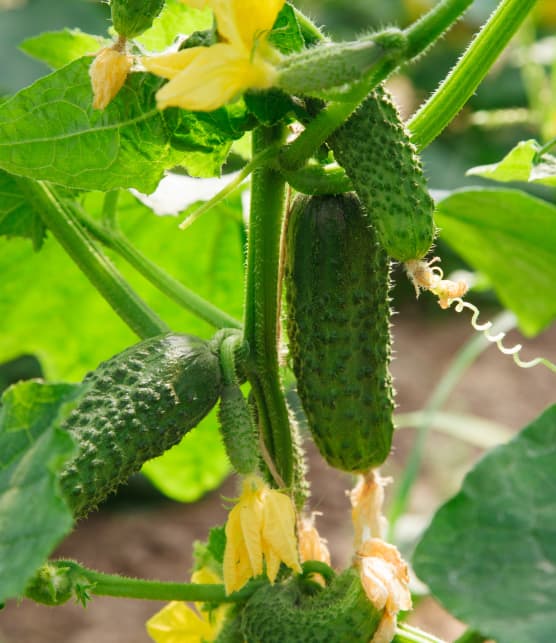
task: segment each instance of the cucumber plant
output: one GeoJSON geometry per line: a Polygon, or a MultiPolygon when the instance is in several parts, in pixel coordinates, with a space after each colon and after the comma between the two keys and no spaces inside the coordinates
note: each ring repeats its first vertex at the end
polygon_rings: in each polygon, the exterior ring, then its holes
{"type": "MultiPolygon", "coordinates": [[[[508,306],[519,292],[551,292],[544,276],[551,233],[534,228],[554,214],[552,204],[527,201],[535,214],[516,229],[516,217],[495,227],[494,243],[480,245],[486,259],[469,250],[471,214],[454,213],[441,199],[436,214],[419,155],[459,112],[530,12],[536,0],[502,0],[438,90],[406,123],[384,84],[390,75],[426,52],[462,16],[473,0],[442,0],[405,29],[390,28],[347,42],[334,42],[292,3],[225,0],[110,0],[112,29],[101,38],[78,32],[48,33],[23,46],[56,70],[0,103],[0,235],[31,240],[40,260],[54,248],[69,262],[48,273],[72,283],[71,270],[77,268],[120,320],[111,326],[97,304],[89,315],[74,314],[90,293],[82,286],[64,312],[81,344],[64,343],[42,316],[21,346],[46,358],[48,375],[89,373],[77,384],[35,380],[8,387],[0,409],[0,602],[24,597],[56,607],[74,598],[85,605],[95,595],[172,601],[145,625],[154,641],[287,642],[303,641],[422,642],[437,640],[401,622],[411,607],[408,565],[384,534],[384,480],[377,470],[390,456],[394,431],[394,393],[390,372],[391,268],[402,262],[418,293],[426,289],[439,297],[442,308],[467,308],[467,282],[447,280],[429,253],[437,235],[457,248],[472,267],[484,269],[508,306]],[[96,572],[75,561],[47,559],[74,524],[141,468],[163,492],[186,499],[194,473],[182,484],[169,448],[173,446],[208,473],[221,453],[242,482],[225,526],[213,528],[206,543],[196,545],[192,583],[169,583],[96,572]],[[326,545],[314,526],[301,437],[312,439],[329,466],[358,477],[350,497],[355,539],[351,561],[344,570],[333,571],[326,545]],[[186,232],[178,232],[173,220],[152,217],[135,195],[152,193],[173,168],[195,177],[218,176],[226,160],[241,171],[217,196],[187,211],[186,232]],[[498,260],[503,235],[510,238],[520,271],[498,260]],[[250,178],[250,212],[245,224],[237,188],[250,178]],[[526,275],[526,288],[503,289],[518,271],[526,275]],[[175,250],[178,280],[161,267],[175,250]],[[244,163],[245,142],[251,140],[250,160],[244,163]],[[296,426],[300,416],[311,436],[296,426]],[[139,246],[158,254],[152,261],[139,246]],[[150,284],[133,281],[136,271],[150,284]],[[180,281],[197,285],[202,296],[180,281]]],[[[514,640],[499,623],[512,617],[513,603],[483,598],[477,610],[455,611],[472,628],[461,640],[514,640]]],[[[449,582],[465,578],[465,565],[443,568],[441,580],[426,555],[444,540],[437,520],[418,549],[417,563],[441,601],[453,605],[449,582]]],[[[421,438],[411,455],[391,511],[394,523],[404,508],[424,450],[421,438]]],[[[523,306],[514,306],[532,334],[556,317],[554,306],[523,306]]],[[[529,157],[529,173],[554,185],[549,142],[529,157]]],[[[548,642],[556,627],[545,613],[526,640],[548,642]]],[[[545,576],[530,593],[552,603],[545,576]]],[[[556,562],[548,554],[534,573],[546,575],[556,562]]],[[[452,381],[450,377],[433,397],[429,415],[452,381]]],[[[535,517],[550,516],[550,509],[531,504],[535,517]]],[[[5,309],[4,317],[17,331],[20,322],[5,309]]],[[[483,514],[475,504],[467,514],[469,522],[483,514]]],[[[503,206],[518,197],[496,195],[503,206]]],[[[540,421],[541,428],[553,421],[550,411],[540,421]]],[[[11,265],[25,264],[7,251],[11,265]]]]}

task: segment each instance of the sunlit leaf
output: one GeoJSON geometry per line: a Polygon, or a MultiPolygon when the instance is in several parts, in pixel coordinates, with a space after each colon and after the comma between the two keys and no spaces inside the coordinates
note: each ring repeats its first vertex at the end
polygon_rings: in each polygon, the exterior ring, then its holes
{"type": "Polygon", "coordinates": [[[523,430],[513,441],[492,451],[478,463],[465,479],[461,491],[438,511],[415,552],[414,565],[417,572],[448,610],[482,634],[501,643],[550,643],[556,631],[556,614],[554,607],[556,600],[556,542],[554,536],[556,521],[556,406],[552,406],[523,430]]]}
{"type": "Polygon", "coordinates": [[[83,56],[95,54],[110,41],[105,38],[85,33],[78,29],[64,29],[59,31],[45,32],[27,39],[20,44],[20,49],[30,56],[47,64],[53,69],[58,69],[71,62],[83,56]]]}
{"type": "Polygon", "coordinates": [[[537,141],[531,139],[519,143],[498,163],[474,167],[467,171],[467,175],[475,175],[501,182],[519,181],[539,183],[556,186],[556,157],[546,153],[540,154],[542,148],[537,141]]]}
{"type": "Polygon", "coordinates": [[[45,235],[45,228],[40,217],[28,204],[17,183],[13,176],[0,170],[0,236],[29,238],[33,243],[33,247],[37,250],[41,248],[45,235]]]}
{"type": "Polygon", "coordinates": [[[530,336],[537,334],[556,318],[556,206],[520,191],[507,189],[487,189],[471,188],[453,192],[437,204],[436,222],[440,228],[440,237],[454,248],[473,268],[486,275],[502,303],[516,314],[521,331],[530,336]]]}
{"type": "Polygon", "coordinates": [[[49,385],[32,381],[20,383],[6,391],[0,411],[0,579],[0,602],[21,595],[28,580],[73,526],[73,517],[60,492],[57,475],[74,451],[73,442],[67,433],[57,427],[64,414],[64,406],[77,398],[81,387],[76,385],[56,384],[49,385]]]}

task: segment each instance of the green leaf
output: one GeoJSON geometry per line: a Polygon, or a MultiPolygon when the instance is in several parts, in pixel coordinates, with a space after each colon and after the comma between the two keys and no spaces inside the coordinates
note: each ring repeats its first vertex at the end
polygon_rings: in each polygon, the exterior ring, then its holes
{"type": "Polygon", "coordinates": [[[549,185],[556,186],[556,157],[549,154],[539,154],[542,148],[537,141],[532,139],[518,143],[499,163],[474,167],[467,171],[467,175],[475,175],[502,182],[518,181],[539,183],[549,185]]]}
{"type": "Polygon", "coordinates": [[[53,69],[58,69],[83,56],[96,54],[103,47],[108,45],[111,41],[102,37],[85,33],[78,29],[65,29],[60,31],[46,32],[26,39],[20,45],[20,49],[30,56],[48,65],[53,69]]]}
{"type": "Polygon", "coordinates": [[[121,187],[134,187],[143,192],[153,192],[165,170],[183,162],[193,174],[218,172],[234,137],[239,138],[243,131],[232,132],[241,116],[225,114],[210,119],[175,109],[160,112],[156,109],[155,94],[163,81],[149,74],[132,73],[117,96],[104,111],[92,109],[92,90],[88,71],[91,59],[82,58],[43,78],[0,105],[0,167],[13,174],[49,181],[73,188],[105,191],[121,187]]]}
{"type": "Polygon", "coordinates": [[[503,305],[515,313],[521,330],[528,336],[533,336],[550,324],[556,317],[556,206],[518,190],[469,188],[455,191],[437,204],[436,222],[440,229],[440,237],[452,246],[473,268],[486,275],[503,305]]]}
{"type": "Polygon", "coordinates": [[[554,536],[556,521],[556,404],[529,425],[511,442],[494,450],[481,460],[465,479],[461,491],[438,511],[415,551],[414,566],[421,579],[427,583],[436,597],[456,616],[484,635],[501,643],[552,643],[556,629],[556,585],[554,581],[556,566],[556,542],[554,536]]]}
{"type": "Polygon", "coordinates": [[[200,10],[190,7],[177,0],[166,0],[164,9],[154,22],[152,27],[135,40],[149,51],[159,51],[165,49],[171,45],[179,34],[190,34],[195,31],[210,29],[213,20],[212,13],[209,9],[200,10]]]}
{"type": "Polygon", "coordinates": [[[143,466],[142,471],[151,481],[154,485],[170,498],[183,502],[194,502],[209,489],[216,488],[230,471],[230,465],[222,445],[216,415],[214,410],[197,428],[185,436],[183,440],[160,457],[152,459],[143,466]]]}
{"type": "Polygon", "coordinates": [[[0,170],[0,234],[9,237],[21,237],[31,239],[35,250],[39,250],[45,237],[46,231],[42,220],[28,204],[17,183],[13,176],[0,170]]]}
{"type": "Polygon", "coordinates": [[[288,4],[285,4],[278,15],[268,40],[270,44],[278,49],[283,54],[288,55],[300,51],[304,48],[304,41],[293,7],[288,4]]]}
{"type": "Polygon", "coordinates": [[[55,547],[73,526],[73,517],[60,492],[57,474],[73,453],[75,447],[69,435],[57,426],[67,410],[67,405],[75,401],[81,390],[81,386],[62,384],[46,384],[30,381],[21,383],[7,390],[3,397],[3,405],[0,411],[0,579],[0,601],[22,595],[26,583],[55,547]]]}
{"type": "MultiPolygon", "coordinates": [[[[29,244],[20,239],[0,240],[0,270],[3,280],[0,296],[0,363],[23,353],[38,355],[49,378],[80,380],[87,371],[138,340],[118,318],[52,238],[48,238],[40,254],[33,253],[29,244]]],[[[120,221],[125,234],[150,258],[158,262],[166,271],[233,316],[241,317],[243,301],[243,225],[225,212],[231,206],[216,208],[199,224],[184,232],[178,231],[178,218],[156,216],[129,193],[122,191],[119,202],[120,221]]],[[[156,466],[156,471],[163,472],[164,458],[169,457],[169,468],[173,469],[177,458],[189,458],[195,472],[180,480],[191,489],[180,489],[176,481],[173,497],[196,497],[219,484],[229,469],[218,435],[215,415],[210,415],[202,424],[188,435],[184,444],[160,459],[156,466]]],[[[148,283],[115,255],[114,261],[145,300],[175,330],[210,339],[215,329],[171,301],[148,283]]],[[[86,205],[100,209],[102,200],[98,195],[86,195],[86,205]]]]}

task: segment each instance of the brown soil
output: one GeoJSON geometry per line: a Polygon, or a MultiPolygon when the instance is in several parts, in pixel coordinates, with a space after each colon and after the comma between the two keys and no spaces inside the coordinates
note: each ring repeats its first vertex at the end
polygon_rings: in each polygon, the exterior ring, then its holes
{"type": "MultiPolygon", "coordinates": [[[[166,501],[139,505],[119,511],[101,511],[81,522],[58,550],[57,555],[76,559],[86,565],[107,572],[167,580],[187,580],[191,561],[191,543],[197,539],[204,539],[210,526],[223,523],[226,516],[224,497],[235,496],[236,480],[230,479],[219,489],[193,505],[182,505],[166,501]]],[[[10,602],[0,614],[0,643],[146,643],[148,639],[143,624],[163,603],[94,597],[86,609],[71,603],[59,608],[44,607],[25,600],[18,604],[10,602]]],[[[516,430],[528,423],[554,400],[553,377],[541,366],[526,372],[518,369],[510,359],[489,348],[467,372],[450,398],[447,408],[494,420],[516,430]]],[[[409,311],[394,317],[396,358],[393,364],[400,412],[412,411],[422,407],[454,354],[471,334],[466,320],[449,313],[450,323],[411,318],[409,311]]],[[[410,510],[400,525],[400,539],[406,540],[428,520],[441,501],[456,491],[465,472],[480,454],[479,450],[436,432],[430,435],[426,466],[413,494],[410,510]]],[[[319,531],[329,542],[334,565],[342,567],[350,559],[351,535],[346,490],[350,485],[349,478],[331,469],[310,449],[311,478],[313,485],[312,509],[323,513],[318,520],[319,531]]],[[[463,626],[448,615],[430,598],[421,603],[411,618],[411,623],[452,642],[463,630],[463,626]]],[[[394,455],[382,472],[399,479],[414,433],[406,430],[396,433],[394,455]]],[[[525,340],[527,357],[539,354],[555,359],[556,327],[533,341],[525,340]]]]}

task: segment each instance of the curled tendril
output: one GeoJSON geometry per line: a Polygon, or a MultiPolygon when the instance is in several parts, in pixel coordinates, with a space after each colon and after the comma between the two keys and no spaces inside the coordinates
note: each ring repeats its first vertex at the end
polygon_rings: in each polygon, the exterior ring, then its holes
{"type": "Polygon", "coordinates": [[[486,339],[490,342],[495,343],[500,351],[504,354],[512,356],[515,363],[521,368],[531,368],[541,364],[556,373],[556,365],[545,358],[539,357],[533,359],[529,361],[524,361],[519,358],[519,353],[522,348],[522,344],[517,344],[511,347],[507,347],[503,345],[502,341],[506,335],[504,331],[492,336],[488,331],[492,328],[493,324],[489,321],[481,324],[477,321],[480,313],[477,307],[467,302],[460,298],[454,298],[451,303],[456,303],[455,310],[459,313],[466,309],[472,311],[471,325],[477,331],[482,332],[486,339]]]}

